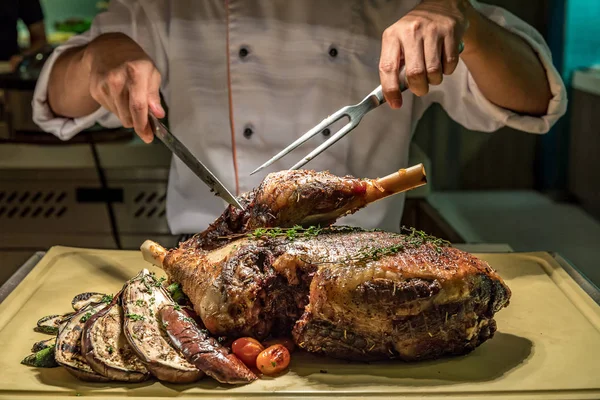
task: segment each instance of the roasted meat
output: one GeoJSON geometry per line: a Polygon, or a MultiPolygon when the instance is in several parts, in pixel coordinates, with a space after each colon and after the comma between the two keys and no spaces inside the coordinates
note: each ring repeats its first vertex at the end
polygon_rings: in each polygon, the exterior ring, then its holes
{"type": "Polygon", "coordinates": [[[224,212],[209,228],[192,239],[185,245],[207,249],[215,248],[226,243],[229,235],[250,231],[257,228],[273,227],[288,228],[296,225],[307,226],[315,225],[328,226],[342,216],[353,213],[369,204],[382,198],[426,184],[424,166],[420,164],[407,169],[402,169],[385,177],[377,179],[360,179],[349,176],[339,177],[326,172],[319,172],[307,170],[285,171],[269,174],[257,188],[240,198],[245,207],[243,211],[230,206],[224,212]]]}
{"type": "Polygon", "coordinates": [[[142,248],[146,256],[164,269],[172,281],[180,283],[206,327],[212,334],[231,338],[251,336],[261,339],[271,334],[279,335],[292,333],[298,346],[309,351],[346,359],[373,360],[392,358],[416,360],[469,352],[493,335],[496,329],[494,314],[509,303],[510,291],[499,276],[484,262],[437,239],[414,230],[401,234],[344,227],[325,228],[260,229],[249,235],[230,236],[229,243],[212,250],[201,249],[193,239],[168,252],[156,244],[147,242],[142,248]]]}

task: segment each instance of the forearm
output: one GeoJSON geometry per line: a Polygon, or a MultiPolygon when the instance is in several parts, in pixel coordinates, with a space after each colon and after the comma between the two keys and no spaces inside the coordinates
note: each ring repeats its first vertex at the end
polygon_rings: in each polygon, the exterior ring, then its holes
{"type": "Polygon", "coordinates": [[[466,13],[470,24],[464,37],[465,49],[461,56],[482,93],[489,101],[499,106],[521,114],[538,115],[544,115],[547,111],[548,105],[552,96],[545,70],[539,58],[532,48],[523,39],[493,22],[471,7],[466,13]]]}
{"type": "Polygon", "coordinates": [[[52,68],[48,85],[48,99],[50,107],[56,115],[72,118],[82,117],[95,111],[101,106],[92,97],[90,93],[90,68],[85,61],[85,46],[71,49],[69,49],[59,56],[52,68]]]}

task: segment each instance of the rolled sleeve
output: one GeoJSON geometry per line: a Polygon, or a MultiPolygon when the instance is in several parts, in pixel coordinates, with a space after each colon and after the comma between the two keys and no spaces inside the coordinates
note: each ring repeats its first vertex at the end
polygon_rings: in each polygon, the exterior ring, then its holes
{"type": "Polygon", "coordinates": [[[91,114],[77,118],[68,118],[55,115],[49,105],[48,100],[48,85],[51,72],[55,62],[62,53],[69,49],[86,45],[93,39],[101,34],[111,32],[120,32],[129,36],[139,44],[154,61],[163,78],[162,89],[166,84],[166,57],[162,43],[164,38],[164,23],[161,19],[166,14],[152,2],[143,3],[133,0],[114,0],[110,2],[109,10],[96,16],[90,30],[80,35],[72,37],[69,41],[55,49],[44,65],[37,82],[32,102],[33,120],[42,130],[53,134],[63,140],[68,140],[84,129],[90,128],[97,123],[107,128],[118,128],[121,124],[117,117],[106,109],[101,107],[91,114]],[[153,16],[153,20],[149,19],[149,14],[153,16]]]}
{"type": "Polygon", "coordinates": [[[431,103],[439,103],[453,120],[471,130],[483,132],[493,132],[505,126],[525,132],[540,134],[546,133],[565,114],[567,107],[567,98],[565,86],[560,75],[552,63],[551,53],[542,36],[532,27],[504,9],[494,6],[480,4],[473,0],[471,2],[480,13],[499,25],[523,38],[531,47],[538,56],[545,70],[552,96],[545,114],[541,116],[524,115],[496,105],[489,101],[483,94],[462,59],[453,74],[445,78],[443,84],[431,88],[429,95],[418,98],[416,102],[415,117],[420,118],[431,103]]]}
{"type": "Polygon", "coordinates": [[[545,115],[536,117],[519,114],[491,103],[481,92],[470,72],[467,76],[467,83],[468,89],[478,107],[495,120],[498,128],[505,126],[531,133],[545,133],[565,114],[567,107],[567,98],[565,86],[560,75],[553,64],[550,50],[541,35],[534,28],[507,11],[497,7],[477,3],[472,1],[478,11],[494,22],[524,39],[531,47],[537,55],[545,70],[552,96],[545,115]]]}
{"type": "Polygon", "coordinates": [[[43,130],[53,134],[62,140],[68,140],[81,131],[91,127],[97,123],[108,128],[118,128],[121,124],[117,117],[102,107],[90,114],[79,118],[70,118],[57,116],[52,111],[48,102],[48,84],[51,71],[54,64],[59,56],[68,49],[85,45],[91,40],[90,35],[82,35],[71,38],[68,42],[54,50],[44,65],[36,84],[32,102],[33,114],[33,121],[43,130]]]}

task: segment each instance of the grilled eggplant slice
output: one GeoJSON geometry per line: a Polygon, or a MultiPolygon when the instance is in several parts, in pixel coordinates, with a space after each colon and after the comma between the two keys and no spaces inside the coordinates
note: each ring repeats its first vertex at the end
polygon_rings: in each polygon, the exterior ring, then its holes
{"type": "Polygon", "coordinates": [[[187,360],[209,376],[222,383],[237,384],[248,383],[256,380],[257,376],[240,361],[235,355],[231,353],[216,340],[208,335],[208,331],[200,329],[192,318],[188,317],[183,311],[181,307],[167,304],[159,310],[159,318],[173,344],[184,355],[187,360]]]}
{"type": "Polygon", "coordinates": [[[174,304],[168,293],[163,287],[145,268],[137,276],[130,280],[124,289],[122,297],[122,302],[124,313],[124,332],[128,342],[144,363],[150,372],[160,380],[175,383],[186,383],[193,382],[201,378],[204,374],[190,363],[176,350],[170,344],[166,333],[162,330],[157,317],[158,310],[163,306],[169,304],[174,304]]]}
{"type": "Polygon", "coordinates": [[[28,356],[20,362],[22,364],[34,367],[43,368],[51,368],[59,366],[55,359],[55,347],[46,347],[28,356]]]}
{"type": "Polygon", "coordinates": [[[102,303],[89,304],[78,311],[64,324],[60,328],[55,347],[55,355],[56,361],[76,377],[82,380],[89,381],[109,381],[110,379],[95,372],[86,361],[81,352],[81,338],[83,327],[86,321],[107,305],[102,303]]]}
{"type": "Polygon", "coordinates": [[[36,353],[46,348],[50,347],[54,348],[56,341],[56,337],[55,337],[48,339],[44,340],[34,343],[34,344],[31,349],[32,353],[36,353]]]}
{"type": "Polygon", "coordinates": [[[123,333],[123,311],[118,301],[119,296],[115,296],[110,305],[95,314],[85,322],[82,335],[82,353],[93,370],[116,381],[139,382],[146,380],[150,377],[150,373],[129,344],[123,333]]]}
{"type": "Polygon", "coordinates": [[[71,303],[74,310],[77,311],[88,305],[88,304],[105,302],[108,303],[112,300],[111,296],[102,293],[94,292],[86,292],[79,294],[74,297],[71,303]]]}
{"type": "Polygon", "coordinates": [[[53,335],[57,335],[58,333],[60,324],[73,315],[75,313],[69,313],[62,315],[52,315],[46,316],[37,321],[37,326],[33,329],[37,332],[53,335]]]}

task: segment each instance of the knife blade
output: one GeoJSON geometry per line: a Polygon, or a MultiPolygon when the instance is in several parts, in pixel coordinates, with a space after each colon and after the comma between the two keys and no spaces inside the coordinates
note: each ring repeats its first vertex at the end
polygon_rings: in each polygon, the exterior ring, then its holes
{"type": "Polygon", "coordinates": [[[238,200],[219,180],[212,172],[195,157],[191,153],[155,116],[149,113],[149,122],[155,136],[164,143],[167,148],[183,162],[210,188],[211,192],[214,192],[228,203],[235,207],[243,210],[244,208],[238,200]]]}

